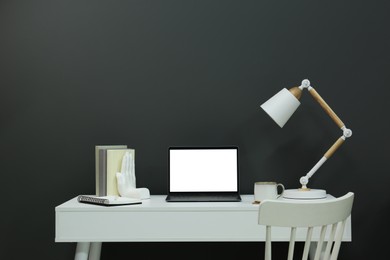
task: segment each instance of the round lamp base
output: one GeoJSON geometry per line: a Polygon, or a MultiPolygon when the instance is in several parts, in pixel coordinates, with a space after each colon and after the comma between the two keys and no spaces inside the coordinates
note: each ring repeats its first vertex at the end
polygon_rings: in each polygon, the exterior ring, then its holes
{"type": "Polygon", "coordinates": [[[305,190],[301,189],[287,189],[282,193],[283,198],[292,199],[321,199],[326,198],[326,192],[325,190],[317,189],[309,189],[305,190]]]}

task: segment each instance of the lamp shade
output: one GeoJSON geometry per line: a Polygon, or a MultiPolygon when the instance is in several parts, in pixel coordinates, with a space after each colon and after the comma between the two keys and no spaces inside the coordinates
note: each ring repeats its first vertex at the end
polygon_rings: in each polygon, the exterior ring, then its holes
{"type": "Polygon", "coordinates": [[[288,90],[284,88],[260,106],[281,128],[282,128],[292,115],[299,106],[300,104],[299,100],[288,90]]]}

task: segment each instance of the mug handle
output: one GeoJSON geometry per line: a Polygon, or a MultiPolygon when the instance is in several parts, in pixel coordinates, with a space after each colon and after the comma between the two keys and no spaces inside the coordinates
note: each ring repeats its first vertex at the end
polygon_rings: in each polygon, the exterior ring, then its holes
{"type": "Polygon", "coordinates": [[[278,189],[279,185],[282,189],[281,193],[279,194],[278,194],[277,198],[279,198],[283,193],[285,189],[284,185],[280,183],[278,183],[277,186],[278,189]]]}

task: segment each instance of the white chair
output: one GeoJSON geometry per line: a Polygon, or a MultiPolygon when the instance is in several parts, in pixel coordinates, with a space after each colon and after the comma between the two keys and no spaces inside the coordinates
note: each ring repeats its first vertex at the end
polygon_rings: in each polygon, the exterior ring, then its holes
{"type": "Polygon", "coordinates": [[[297,228],[307,228],[306,239],[303,250],[302,259],[307,259],[309,254],[310,244],[317,241],[317,247],[315,251],[314,259],[336,260],[338,256],[344,230],[346,219],[350,216],[354,197],[354,193],[350,192],[341,197],[333,199],[317,200],[264,200],[259,206],[258,224],[266,226],[265,260],[271,260],[271,227],[289,227],[291,231],[288,253],[288,260],[293,259],[297,228]],[[312,242],[312,235],[315,227],[320,228],[319,239],[312,242]],[[327,232],[328,224],[331,229],[327,232]]]}

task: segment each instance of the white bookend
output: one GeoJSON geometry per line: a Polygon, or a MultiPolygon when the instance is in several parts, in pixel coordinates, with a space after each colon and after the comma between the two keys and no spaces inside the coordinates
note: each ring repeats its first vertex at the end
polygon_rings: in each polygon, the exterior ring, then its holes
{"type": "Polygon", "coordinates": [[[130,152],[132,156],[133,161],[133,165],[135,165],[135,149],[132,149],[129,148],[125,149],[107,149],[107,159],[106,163],[107,169],[107,180],[106,184],[107,190],[107,194],[105,195],[111,195],[118,196],[120,195],[117,186],[116,172],[121,172],[122,161],[123,157],[126,152],[130,152]]]}

